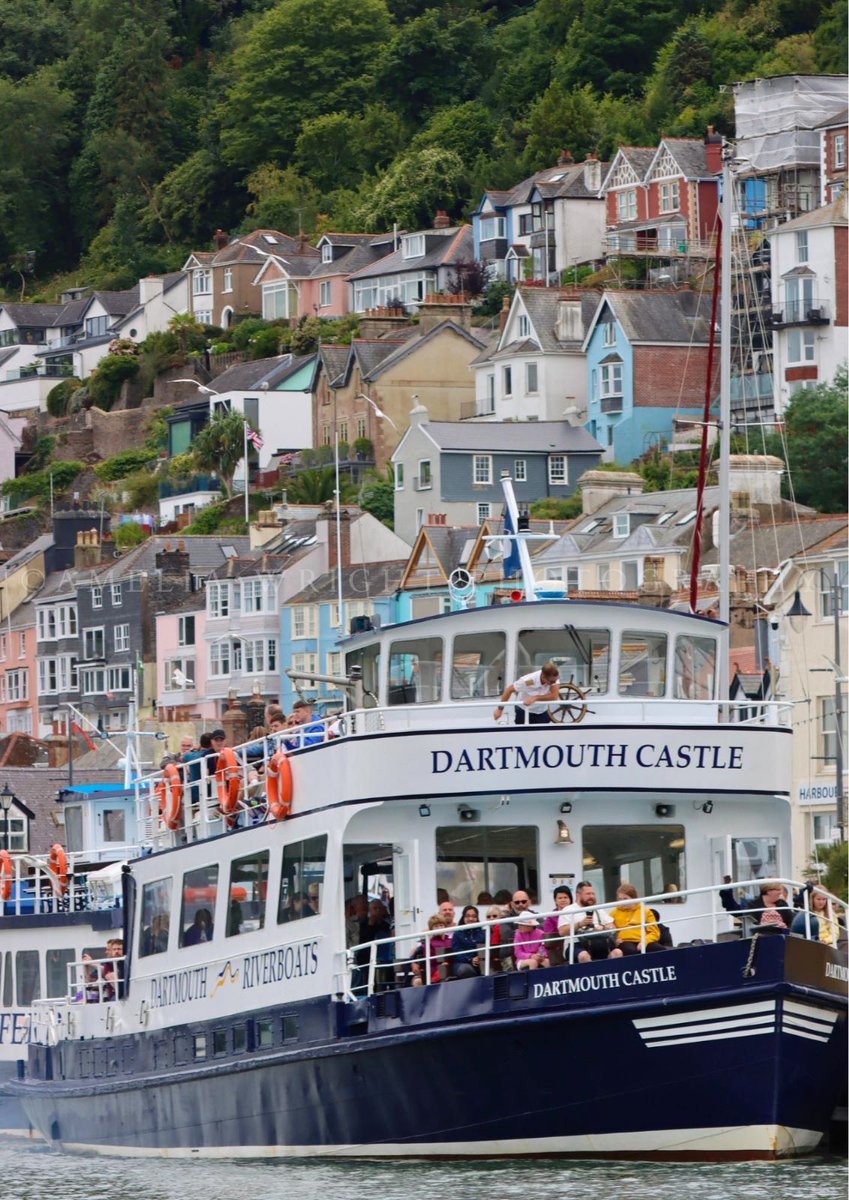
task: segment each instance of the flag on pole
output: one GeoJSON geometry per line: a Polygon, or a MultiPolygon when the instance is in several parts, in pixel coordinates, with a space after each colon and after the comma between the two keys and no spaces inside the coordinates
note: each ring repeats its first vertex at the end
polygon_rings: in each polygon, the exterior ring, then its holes
{"type": "Polygon", "coordinates": [[[511,578],[521,574],[521,563],[518,540],[513,524],[509,508],[505,504],[504,533],[511,536],[504,538],[504,578],[511,578]]]}
{"type": "Polygon", "coordinates": [[[247,437],[252,443],[255,449],[259,451],[263,448],[264,442],[259,432],[255,431],[249,426],[247,426],[247,437]]]}

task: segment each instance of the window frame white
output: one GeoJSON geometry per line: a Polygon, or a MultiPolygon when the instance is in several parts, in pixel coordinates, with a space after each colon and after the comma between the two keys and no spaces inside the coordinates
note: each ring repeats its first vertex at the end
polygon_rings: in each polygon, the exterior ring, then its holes
{"type": "Polygon", "coordinates": [[[121,623],[114,626],[113,632],[115,653],[129,652],[130,646],[130,623],[121,623]]]}
{"type": "Polygon", "coordinates": [[[568,460],[568,456],[564,454],[550,454],[547,458],[547,470],[548,482],[550,486],[568,486],[569,481],[568,460]],[[554,470],[556,462],[562,464],[562,479],[559,472],[554,470]]]}
{"type": "Polygon", "coordinates": [[[192,286],[192,292],[193,296],[204,296],[212,294],[212,272],[211,268],[197,268],[193,271],[192,286]]]}
{"type": "Polygon", "coordinates": [[[472,481],[474,486],[491,486],[492,482],[493,468],[493,463],[492,456],[487,454],[472,454],[472,481]]]}
{"type": "Polygon", "coordinates": [[[514,482],[527,482],[527,460],[523,458],[514,460],[514,469],[513,476],[514,482]]]}
{"type": "Polygon", "coordinates": [[[403,241],[402,256],[404,260],[422,257],[426,254],[426,240],[423,233],[405,235],[403,241]]]}
{"type": "Polygon", "coordinates": [[[539,392],[539,364],[536,362],[525,362],[525,391],[526,395],[537,395],[539,392]]]}

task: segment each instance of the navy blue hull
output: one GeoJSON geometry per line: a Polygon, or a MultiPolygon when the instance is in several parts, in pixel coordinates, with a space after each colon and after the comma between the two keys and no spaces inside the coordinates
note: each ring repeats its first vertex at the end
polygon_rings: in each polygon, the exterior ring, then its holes
{"type": "Polygon", "coordinates": [[[842,1086],[846,1051],[845,999],[804,981],[822,971],[820,947],[775,938],[760,944],[755,976],[742,978],[748,943],[687,949],[636,959],[402,990],[352,1005],[322,1000],[298,1007],[301,1041],[163,1071],[78,1078],[78,1043],[64,1060],[42,1048],[32,1048],[30,1066],[35,1077],[15,1086],[36,1126],[58,1146],[118,1153],[477,1155],[534,1153],[680,1158],[767,1157],[811,1150],[828,1123],[842,1086]]]}

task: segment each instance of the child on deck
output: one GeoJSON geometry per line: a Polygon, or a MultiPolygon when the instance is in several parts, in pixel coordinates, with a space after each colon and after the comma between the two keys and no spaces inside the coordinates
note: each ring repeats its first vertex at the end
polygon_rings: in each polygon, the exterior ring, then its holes
{"type": "Polygon", "coordinates": [[[529,912],[522,915],[515,925],[514,942],[514,953],[517,969],[536,969],[547,964],[547,954],[542,931],[534,914],[529,912]]]}

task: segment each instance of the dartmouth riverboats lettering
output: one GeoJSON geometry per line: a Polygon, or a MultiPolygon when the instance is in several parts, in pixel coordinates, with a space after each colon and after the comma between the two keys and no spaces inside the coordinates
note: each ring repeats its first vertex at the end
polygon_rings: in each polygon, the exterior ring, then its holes
{"type": "Polygon", "coordinates": [[[0,1044],[21,1045],[33,1039],[33,1031],[29,1019],[29,1014],[21,1012],[0,1013],[0,1044]]]}
{"type": "Polygon", "coordinates": [[[150,982],[150,1008],[160,1008],[206,998],[208,989],[208,967],[203,966],[184,970],[153,977],[150,982]]]}
{"type": "Polygon", "coordinates": [[[634,748],[625,743],[554,743],[544,746],[512,745],[466,749],[457,752],[443,749],[431,751],[431,774],[518,770],[522,769],[597,768],[650,768],[732,770],[743,770],[743,747],[708,744],[684,744],[675,747],[663,744],[645,743],[634,748]]]}
{"type": "Polygon", "coordinates": [[[244,960],[241,975],[243,991],[249,989],[271,983],[276,983],[316,974],[318,967],[317,941],[310,941],[297,946],[288,946],[247,956],[244,960]]]}
{"type": "Polygon", "coordinates": [[[628,987],[643,986],[653,983],[677,981],[676,966],[657,966],[635,969],[626,969],[619,973],[583,974],[575,978],[561,979],[545,983],[535,983],[533,987],[532,998],[537,999],[628,987]]]}

